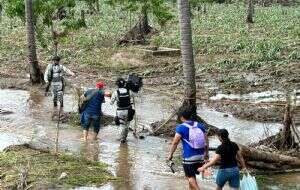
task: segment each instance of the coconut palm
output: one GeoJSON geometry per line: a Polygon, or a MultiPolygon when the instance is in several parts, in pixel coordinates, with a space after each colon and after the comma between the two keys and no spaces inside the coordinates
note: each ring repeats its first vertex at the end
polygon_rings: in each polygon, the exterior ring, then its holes
{"type": "Polygon", "coordinates": [[[40,69],[38,63],[36,50],[35,33],[34,25],[33,12],[33,5],[32,0],[25,0],[25,6],[26,26],[27,43],[28,51],[28,59],[29,65],[30,79],[33,84],[40,83],[41,83],[41,74],[40,69]]]}
{"type": "Polygon", "coordinates": [[[254,15],[254,7],[253,0],[247,0],[247,11],[246,22],[249,23],[254,23],[253,17],[254,15]]]}
{"type": "Polygon", "coordinates": [[[181,52],[182,56],[181,61],[183,66],[183,70],[185,89],[185,96],[183,105],[192,108],[195,114],[194,116],[196,117],[196,95],[195,72],[194,57],[193,52],[192,37],[191,18],[191,14],[190,9],[189,0],[178,0],[179,16],[180,27],[181,43],[181,52]]]}

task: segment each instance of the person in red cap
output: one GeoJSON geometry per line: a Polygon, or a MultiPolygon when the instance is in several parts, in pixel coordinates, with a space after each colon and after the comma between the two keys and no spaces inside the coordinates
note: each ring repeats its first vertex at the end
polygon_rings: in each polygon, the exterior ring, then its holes
{"type": "Polygon", "coordinates": [[[85,92],[84,95],[83,100],[83,104],[79,107],[79,111],[81,115],[80,117],[81,123],[81,125],[83,129],[83,137],[84,141],[87,141],[88,135],[88,133],[90,126],[93,126],[93,132],[94,132],[93,136],[93,140],[96,140],[100,129],[100,122],[102,111],[102,104],[104,101],[104,91],[105,83],[101,81],[100,81],[96,83],[96,87],[95,89],[91,89],[85,92]]]}

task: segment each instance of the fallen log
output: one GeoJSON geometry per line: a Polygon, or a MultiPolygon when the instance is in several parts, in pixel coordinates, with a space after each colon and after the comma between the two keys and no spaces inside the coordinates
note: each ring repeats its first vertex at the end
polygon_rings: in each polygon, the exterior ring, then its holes
{"type": "Polygon", "coordinates": [[[248,164],[251,166],[258,167],[256,168],[263,169],[276,170],[284,168],[287,169],[292,168],[290,169],[300,168],[300,159],[296,157],[289,156],[276,153],[267,152],[259,150],[239,144],[242,154],[248,164]]]}

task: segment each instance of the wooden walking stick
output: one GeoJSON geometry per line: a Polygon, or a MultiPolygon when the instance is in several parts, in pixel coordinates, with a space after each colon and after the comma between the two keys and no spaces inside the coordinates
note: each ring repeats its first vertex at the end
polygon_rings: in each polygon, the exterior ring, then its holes
{"type": "MultiPolygon", "coordinates": [[[[134,137],[138,138],[137,137],[137,117],[135,112],[134,119],[135,123],[134,124],[134,132],[133,133],[134,137]]],[[[135,99],[133,96],[133,104],[135,111],[136,109],[135,103],[135,99]]]]}
{"type": "Polygon", "coordinates": [[[59,133],[59,128],[60,120],[61,112],[62,108],[61,107],[59,108],[58,119],[56,132],[55,147],[55,154],[58,155],[58,147],[59,149],[58,145],[59,141],[58,143],[59,133]]]}

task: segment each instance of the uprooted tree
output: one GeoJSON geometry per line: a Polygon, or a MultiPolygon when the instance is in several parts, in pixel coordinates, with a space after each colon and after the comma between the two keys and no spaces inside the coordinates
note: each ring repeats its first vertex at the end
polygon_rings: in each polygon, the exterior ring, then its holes
{"type": "Polygon", "coordinates": [[[244,156],[247,160],[247,162],[250,166],[261,169],[274,170],[282,170],[300,168],[300,156],[299,152],[300,146],[300,134],[299,130],[300,124],[299,118],[300,120],[300,106],[296,103],[291,103],[289,96],[287,99],[286,109],[284,115],[283,125],[283,129],[277,134],[266,138],[262,140],[257,143],[251,145],[251,147],[241,146],[242,151],[244,156]]]}
{"type": "Polygon", "coordinates": [[[152,14],[157,21],[161,26],[165,25],[167,21],[173,17],[169,10],[168,5],[164,0],[142,0],[144,1],[136,0],[108,0],[107,3],[114,7],[120,5],[126,10],[130,12],[134,12],[139,14],[138,20],[134,26],[128,31],[126,33],[117,43],[118,45],[129,43],[144,44],[148,35],[154,33],[155,33],[155,29],[149,25],[149,14],[152,14]]]}

